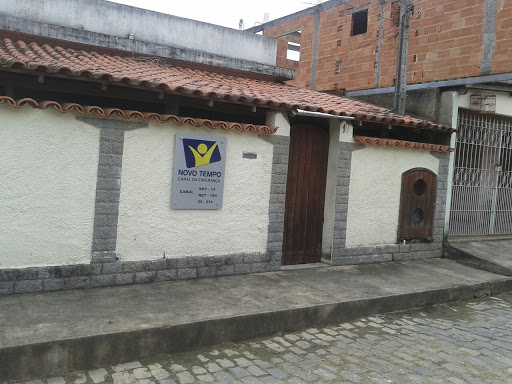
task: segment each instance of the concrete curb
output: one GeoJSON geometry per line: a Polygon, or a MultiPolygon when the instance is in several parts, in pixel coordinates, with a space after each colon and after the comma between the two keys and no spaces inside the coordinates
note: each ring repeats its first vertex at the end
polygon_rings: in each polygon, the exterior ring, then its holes
{"type": "Polygon", "coordinates": [[[0,381],[25,380],[36,377],[49,377],[81,370],[88,370],[118,363],[148,358],[163,354],[178,353],[229,342],[237,342],[284,332],[290,332],[308,328],[349,321],[374,314],[405,310],[499,294],[512,290],[512,280],[504,278],[489,282],[418,292],[312,306],[287,310],[208,320],[193,323],[144,329],[127,332],[107,334],[10,347],[0,349],[0,381]]]}

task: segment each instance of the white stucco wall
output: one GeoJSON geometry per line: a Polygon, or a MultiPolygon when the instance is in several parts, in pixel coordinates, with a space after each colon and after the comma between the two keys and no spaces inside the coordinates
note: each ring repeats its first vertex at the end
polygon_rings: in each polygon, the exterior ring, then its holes
{"type": "MultiPolygon", "coordinates": [[[[15,1],[4,0],[0,2],[0,12],[8,16],[37,21],[45,24],[62,26],[124,38],[128,37],[131,32],[136,40],[143,41],[180,48],[185,48],[275,66],[277,54],[277,43],[275,39],[238,30],[207,23],[102,0],[19,0],[15,1]]],[[[143,1],[139,1],[140,6],[145,6],[143,1]]],[[[69,33],[66,40],[75,34],[69,33]]],[[[48,25],[45,29],[51,29],[48,25]]]]}
{"type": "Polygon", "coordinates": [[[364,246],[392,244],[396,243],[398,226],[402,173],[416,167],[426,168],[438,174],[439,170],[439,160],[433,156],[428,151],[412,149],[399,149],[369,145],[363,149],[352,152],[352,162],[347,223],[347,235],[346,244],[348,248],[364,246]]]}
{"type": "Polygon", "coordinates": [[[475,89],[476,90],[470,89],[466,95],[459,95],[459,107],[462,108],[470,109],[471,96],[475,94],[480,94],[487,93],[491,94],[496,95],[496,113],[502,115],[508,116],[512,116],[512,99],[508,92],[503,92],[487,91],[475,89]]]}
{"type": "Polygon", "coordinates": [[[289,118],[286,112],[273,111],[267,112],[266,121],[266,125],[271,126],[275,126],[279,128],[274,135],[278,136],[282,136],[289,137],[291,132],[290,121],[289,123],[289,118]]]}
{"type": "Polygon", "coordinates": [[[53,265],[64,265],[90,262],[94,215],[99,145],[99,130],[76,120],[74,114],[62,114],[53,111],[33,109],[27,106],[20,110],[0,104],[0,269],[53,265]]]}
{"type": "Polygon", "coordinates": [[[174,126],[151,123],[148,128],[126,132],[124,152],[118,228],[117,253],[120,260],[142,260],[168,257],[222,255],[237,253],[266,252],[270,187],[273,151],[273,144],[253,134],[174,126]],[[222,210],[171,210],[171,199],[175,138],[177,132],[227,137],[227,149],[223,206],[222,210]],[[257,153],[257,159],[253,160],[242,158],[243,152],[257,153]]]}

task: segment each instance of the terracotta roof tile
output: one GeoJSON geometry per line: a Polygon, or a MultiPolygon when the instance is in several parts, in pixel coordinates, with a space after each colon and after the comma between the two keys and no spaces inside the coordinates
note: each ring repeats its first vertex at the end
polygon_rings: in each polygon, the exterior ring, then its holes
{"type": "Polygon", "coordinates": [[[188,117],[178,117],[178,116],[127,110],[123,110],[114,108],[103,108],[95,106],[84,106],[74,103],[65,103],[61,104],[54,101],[43,101],[39,103],[32,99],[26,98],[18,100],[5,96],[0,96],[0,104],[4,103],[14,108],[22,108],[28,105],[35,108],[46,109],[52,109],[62,113],[68,113],[72,112],[83,115],[90,115],[104,118],[137,119],[143,121],[155,121],[161,123],[169,122],[180,126],[187,125],[195,127],[203,127],[213,129],[221,129],[229,131],[250,132],[258,134],[274,134],[278,128],[273,126],[266,126],[219,121],[215,121],[188,117]]]}
{"type": "Polygon", "coordinates": [[[395,125],[410,126],[432,130],[453,131],[451,128],[408,116],[397,115],[386,109],[346,98],[308,90],[285,84],[234,76],[201,70],[160,65],[149,61],[138,61],[134,58],[109,55],[63,48],[46,44],[41,46],[36,43],[27,44],[23,41],[14,42],[8,38],[0,39],[0,68],[5,68],[40,72],[99,80],[158,89],[168,92],[257,105],[287,109],[300,109],[356,118],[362,120],[395,125]]]}
{"type": "Polygon", "coordinates": [[[353,138],[356,143],[377,145],[384,146],[389,146],[397,148],[402,148],[419,149],[437,152],[453,152],[456,150],[448,146],[435,144],[406,141],[391,139],[369,137],[359,136],[354,136],[353,138]]]}

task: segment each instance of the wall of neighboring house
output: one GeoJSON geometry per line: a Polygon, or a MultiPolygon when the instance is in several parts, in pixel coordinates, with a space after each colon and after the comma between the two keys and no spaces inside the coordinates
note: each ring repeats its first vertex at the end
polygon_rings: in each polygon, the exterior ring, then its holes
{"type": "Polygon", "coordinates": [[[72,114],[63,115],[57,112],[38,110],[27,106],[20,110],[0,104],[0,206],[0,269],[90,263],[95,204],[96,185],[98,166],[99,130],[77,121],[72,114]]]}
{"type": "Polygon", "coordinates": [[[121,261],[150,260],[164,257],[173,258],[188,256],[210,256],[249,253],[265,253],[267,245],[269,200],[273,144],[253,134],[235,132],[215,131],[206,128],[178,127],[171,124],[164,126],[158,123],[151,123],[147,128],[130,131],[125,134],[121,193],[120,198],[117,250],[117,255],[121,261]],[[227,139],[226,167],[222,210],[171,210],[171,197],[175,134],[181,132],[192,134],[212,135],[227,139]],[[243,158],[244,151],[258,155],[256,159],[243,158]]]}
{"type": "MultiPolygon", "coordinates": [[[[266,36],[283,36],[279,39],[286,39],[286,33],[298,30],[302,30],[301,47],[301,59],[293,85],[320,90],[334,90],[338,89],[355,90],[393,86],[396,73],[396,62],[398,38],[397,13],[399,9],[398,2],[386,2],[383,7],[380,0],[354,0],[326,9],[302,17],[270,26],[263,31],[266,36]],[[352,36],[352,16],[355,11],[368,9],[368,27],[366,33],[352,36]],[[315,39],[315,28],[318,33],[315,39]],[[311,70],[316,66],[316,72],[311,70]]],[[[509,72],[512,28],[512,2],[504,0],[457,0],[446,2],[435,0],[414,1],[415,10],[411,20],[408,63],[409,61],[408,84],[509,72]]],[[[278,44],[278,57],[283,57],[286,44],[278,44]]]]}
{"type": "Polygon", "coordinates": [[[501,115],[508,116],[512,116],[512,99],[509,92],[488,91],[477,89],[471,89],[464,95],[459,95],[459,108],[471,109],[471,96],[476,95],[496,95],[496,108],[495,113],[501,115]]]}
{"type": "Polygon", "coordinates": [[[437,175],[439,171],[439,159],[431,155],[430,151],[411,149],[401,149],[368,145],[363,149],[354,151],[352,155],[352,163],[347,223],[347,248],[393,244],[397,243],[397,238],[402,180],[402,173],[414,168],[425,168],[431,170],[437,175]]]}
{"type": "Polygon", "coordinates": [[[149,42],[158,45],[161,55],[171,47],[178,47],[185,51],[189,50],[275,66],[276,43],[272,39],[248,34],[238,30],[171,15],[102,0],[54,0],[50,2],[28,0],[10,1],[2,3],[2,14],[11,18],[11,23],[22,20],[18,31],[45,35],[45,25],[53,25],[51,37],[86,43],[87,36],[91,37],[91,33],[102,34],[94,38],[94,45],[105,46],[111,39],[105,36],[114,38],[124,44],[112,48],[130,51],[130,42],[139,41],[138,45],[133,45],[133,50],[140,53],[140,49],[150,49],[140,42],[149,42]],[[68,30],[63,31],[59,26],[66,28],[77,28],[73,33],[68,30]],[[42,23],[43,27],[37,28],[35,23],[42,23]]]}

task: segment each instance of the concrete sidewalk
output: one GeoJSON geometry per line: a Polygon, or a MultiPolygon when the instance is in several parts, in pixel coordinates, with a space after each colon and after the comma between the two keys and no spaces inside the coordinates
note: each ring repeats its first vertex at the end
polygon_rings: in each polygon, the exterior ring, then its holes
{"type": "Polygon", "coordinates": [[[512,276],[512,240],[507,240],[494,239],[490,240],[460,241],[449,241],[445,246],[446,256],[468,266],[507,276],[512,276]]]}
{"type": "Polygon", "coordinates": [[[146,358],[166,353],[173,353],[226,342],[237,341],[349,320],[368,315],[472,298],[512,290],[512,279],[467,267],[445,259],[427,260],[344,267],[332,267],[292,270],[260,274],[120,287],[0,297],[0,381],[50,376],[146,358]]]}

